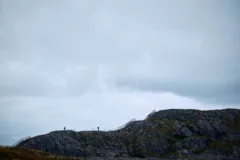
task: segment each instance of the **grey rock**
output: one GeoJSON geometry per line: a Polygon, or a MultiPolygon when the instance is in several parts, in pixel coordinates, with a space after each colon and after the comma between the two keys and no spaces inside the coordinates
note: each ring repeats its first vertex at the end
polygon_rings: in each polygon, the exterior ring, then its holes
{"type": "Polygon", "coordinates": [[[175,136],[180,137],[188,137],[192,135],[191,131],[187,128],[185,127],[181,128],[180,128],[176,130],[175,136]]]}
{"type": "Polygon", "coordinates": [[[234,146],[233,151],[232,153],[233,157],[240,158],[240,148],[239,147],[235,147],[234,146]]]}
{"type": "Polygon", "coordinates": [[[185,149],[183,149],[182,152],[183,154],[188,155],[190,153],[185,149]]]}
{"type": "Polygon", "coordinates": [[[186,159],[186,156],[193,159],[206,159],[207,156],[210,159],[226,159],[239,158],[239,152],[240,132],[239,128],[240,124],[240,110],[236,109],[230,109],[206,111],[173,109],[155,112],[149,115],[145,120],[129,122],[124,128],[117,130],[105,132],[101,131],[85,131],[77,132],[69,130],[63,131],[54,131],[47,134],[34,137],[21,142],[17,147],[21,147],[40,150],[46,152],[54,153],[58,155],[77,157],[84,157],[87,159],[95,158],[96,159],[137,159],[141,158],[146,159],[154,158],[169,159],[186,159]],[[229,154],[229,147],[232,147],[231,154],[229,154]]]}

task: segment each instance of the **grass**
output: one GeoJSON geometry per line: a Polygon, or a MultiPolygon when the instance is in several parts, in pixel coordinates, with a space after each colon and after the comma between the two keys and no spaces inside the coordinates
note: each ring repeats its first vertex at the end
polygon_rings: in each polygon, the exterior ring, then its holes
{"type": "Polygon", "coordinates": [[[26,149],[22,148],[10,147],[0,147],[0,159],[3,160],[52,160],[72,160],[74,159],[79,160],[83,160],[79,158],[69,157],[56,156],[56,155],[43,152],[35,150],[26,149]]]}

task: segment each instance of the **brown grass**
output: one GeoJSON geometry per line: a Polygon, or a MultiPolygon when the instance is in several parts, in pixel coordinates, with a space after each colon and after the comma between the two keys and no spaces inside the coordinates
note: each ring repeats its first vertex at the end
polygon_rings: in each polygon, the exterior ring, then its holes
{"type": "Polygon", "coordinates": [[[57,160],[71,160],[75,159],[77,160],[81,160],[80,158],[66,157],[58,156],[51,154],[35,150],[26,149],[22,148],[10,147],[0,147],[0,159],[3,160],[48,160],[52,159],[57,160]]]}

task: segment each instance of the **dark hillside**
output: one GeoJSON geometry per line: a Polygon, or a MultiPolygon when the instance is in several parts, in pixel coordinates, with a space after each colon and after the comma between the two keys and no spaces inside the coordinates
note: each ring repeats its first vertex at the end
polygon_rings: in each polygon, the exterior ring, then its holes
{"type": "Polygon", "coordinates": [[[188,110],[172,109],[155,112],[149,115],[145,120],[139,121],[133,121],[120,130],[106,132],[100,131],[86,131],[78,132],[67,130],[69,131],[58,131],[50,132],[49,134],[37,136],[24,141],[17,146],[20,147],[39,150],[46,152],[64,156],[83,157],[130,157],[147,158],[151,157],[171,159],[176,158],[207,159],[218,159],[216,158],[225,159],[240,159],[240,110],[236,109],[214,110],[210,111],[188,110]]]}

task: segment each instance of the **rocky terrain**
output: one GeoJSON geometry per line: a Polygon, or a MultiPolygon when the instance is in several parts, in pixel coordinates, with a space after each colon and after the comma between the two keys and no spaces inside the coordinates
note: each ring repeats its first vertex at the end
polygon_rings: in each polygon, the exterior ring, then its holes
{"type": "Polygon", "coordinates": [[[38,150],[63,156],[76,157],[84,157],[87,159],[129,159],[133,158],[137,159],[141,158],[148,159],[190,159],[202,160],[209,159],[216,159],[235,160],[240,159],[240,110],[236,109],[213,110],[209,111],[189,110],[172,109],[170,110],[164,110],[152,113],[144,120],[130,122],[123,128],[118,130],[105,132],[101,131],[85,131],[77,132],[69,130],[63,131],[54,131],[47,134],[34,137],[21,142],[17,147],[32,149],[38,150]]]}

